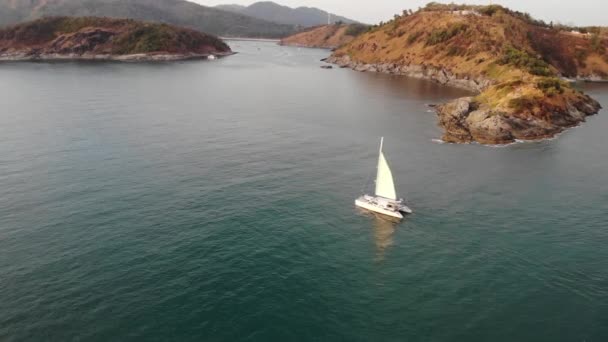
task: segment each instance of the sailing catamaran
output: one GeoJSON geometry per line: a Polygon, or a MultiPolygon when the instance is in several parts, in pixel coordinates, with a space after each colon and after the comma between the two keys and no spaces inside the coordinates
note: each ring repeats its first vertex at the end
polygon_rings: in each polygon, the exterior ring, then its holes
{"type": "Polygon", "coordinates": [[[377,174],[375,188],[375,196],[364,195],[355,200],[356,206],[378,213],[392,217],[402,219],[403,217],[402,213],[412,214],[412,210],[404,204],[404,199],[397,199],[396,191],[393,179],[393,176],[382,150],[383,148],[383,138],[381,138],[378,164],[377,169],[377,174]]]}

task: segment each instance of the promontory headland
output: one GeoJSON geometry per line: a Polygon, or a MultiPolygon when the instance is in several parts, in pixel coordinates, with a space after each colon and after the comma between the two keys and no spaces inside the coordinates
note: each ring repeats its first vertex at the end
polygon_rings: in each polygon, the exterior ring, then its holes
{"type": "Polygon", "coordinates": [[[349,43],[359,35],[368,30],[368,26],[361,24],[345,24],[337,23],[335,24],[318,26],[306,29],[293,35],[281,39],[280,45],[293,46],[312,48],[317,48],[332,49],[343,45],[349,43]]]}
{"type": "Polygon", "coordinates": [[[608,30],[604,28],[573,28],[548,24],[534,19],[527,14],[511,10],[497,5],[479,6],[430,4],[416,12],[406,11],[389,22],[375,27],[336,50],[327,61],[361,71],[381,72],[433,80],[442,84],[468,89],[478,95],[460,99],[437,107],[439,122],[444,131],[443,141],[458,143],[478,142],[484,144],[503,144],[521,140],[535,140],[554,136],[568,127],[577,125],[600,110],[600,104],[576,88],[570,80],[606,80],[608,76],[608,30]]]}
{"type": "Polygon", "coordinates": [[[101,60],[124,61],[168,61],[203,58],[213,55],[219,57],[232,54],[230,47],[217,37],[189,29],[164,24],[144,22],[127,19],[117,19],[93,17],[51,17],[20,24],[0,30],[0,61],[63,60],[101,60]]]}

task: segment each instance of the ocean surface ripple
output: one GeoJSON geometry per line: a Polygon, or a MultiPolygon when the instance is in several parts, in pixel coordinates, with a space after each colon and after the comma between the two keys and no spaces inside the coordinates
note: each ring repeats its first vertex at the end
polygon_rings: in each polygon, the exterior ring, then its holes
{"type": "MultiPolygon", "coordinates": [[[[268,43],[232,41],[238,55],[216,61],[167,64],[40,63],[0,64],[0,189],[0,341],[512,341],[608,341],[608,171],[608,112],[603,112],[555,140],[511,145],[503,148],[435,143],[441,134],[427,106],[468,93],[423,81],[340,69],[319,69],[326,51],[280,47],[268,43]],[[397,224],[357,210],[353,204],[375,167],[379,137],[385,136],[385,151],[396,178],[398,193],[407,198],[415,213],[397,224]]],[[[588,85],[586,90],[608,108],[608,86],[588,85]]]]}

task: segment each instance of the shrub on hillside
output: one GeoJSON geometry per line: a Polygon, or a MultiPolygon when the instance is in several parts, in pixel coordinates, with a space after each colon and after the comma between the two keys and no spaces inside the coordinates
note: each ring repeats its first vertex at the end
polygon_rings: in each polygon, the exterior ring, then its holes
{"type": "Polygon", "coordinates": [[[492,16],[496,13],[504,9],[502,6],[498,5],[489,5],[487,6],[483,6],[478,9],[478,12],[484,15],[488,16],[492,16]]]}
{"type": "Polygon", "coordinates": [[[601,54],[605,52],[605,48],[599,34],[595,33],[593,33],[591,37],[591,50],[594,52],[601,54]]]}
{"type": "Polygon", "coordinates": [[[418,32],[411,33],[407,38],[407,43],[410,45],[417,41],[423,34],[423,32],[421,31],[416,31],[418,32]]]}
{"type": "Polygon", "coordinates": [[[517,49],[509,45],[505,50],[502,57],[500,58],[499,63],[503,65],[511,65],[517,67],[522,68],[534,75],[543,76],[549,76],[553,75],[550,66],[544,61],[538,58],[534,57],[523,51],[517,49]]]}
{"type": "Polygon", "coordinates": [[[345,33],[346,35],[353,36],[357,36],[368,31],[369,27],[369,26],[361,24],[351,24],[353,25],[349,25],[345,33]]]}
{"type": "Polygon", "coordinates": [[[427,39],[427,45],[436,45],[444,42],[454,37],[462,32],[464,32],[468,29],[468,25],[463,23],[457,23],[452,25],[446,29],[437,30],[433,30],[427,39]]]}
{"type": "Polygon", "coordinates": [[[553,78],[544,78],[538,81],[536,85],[541,90],[546,94],[551,96],[552,95],[561,94],[564,92],[564,88],[566,87],[560,79],[552,77],[553,78]]]}
{"type": "Polygon", "coordinates": [[[473,8],[475,6],[465,5],[460,5],[452,3],[448,4],[444,4],[436,2],[430,2],[421,10],[426,11],[453,11],[468,10],[473,8]]]}
{"type": "Polygon", "coordinates": [[[450,56],[462,56],[466,55],[467,51],[465,48],[457,46],[450,46],[450,47],[447,52],[447,55],[450,56]]]}

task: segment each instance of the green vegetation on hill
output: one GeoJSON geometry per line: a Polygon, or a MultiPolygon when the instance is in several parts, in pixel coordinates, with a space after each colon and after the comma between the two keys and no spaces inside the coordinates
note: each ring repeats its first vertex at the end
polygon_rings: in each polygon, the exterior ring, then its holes
{"type": "Polygon", "coordinates": [[[185,0],[46,0],[32,0],[22,1],[0,0],[0,26],[4,26],[35,19],[46,16],[102,16],[118,18],[127,18],[165,23],[187,27],[215,35],[226,36],[260,37],[277,38],[288,35],[296,31],[295,26],[275,23],[232,12],[204,6],[185,0]]]}
{"type": "Polygon", "coordinates": [[[345,33],[347,35],[354,37],[364,33],[369,30],[369,26],[368,25],[360,24],[350,24],[347,29],[345,33]]]}
{"type": "Polygon", "coordinates": [[[531,56],[529,53],[519,50],[511,46],[507,46],[504,51],[502,56],[499,61],[500,64],[505,65],[509,65],[514,67],[523,69],[534,75],[541,76],[550,76],[555,74],[550,68],[549,64],[539,58],[531,56]]]}
{"type": "Polygon", "coordinates": [[[459,34],[466,31],[468,29],[468,25],[463,23],[459,23],[448,26],[450,27],[443,29],[437,29],[432,31],[426,41],[427,45],[436,45],[447,41],[459,34]]]}
{"type": "Polygon", "coordinates": [[[0,54],[22,54],[26,55],[55,54],[63,55],[72,54],[124,55],[157,53],[172,54],[222,54],[230,52],[230,48],[222,41],[216,37],[193,30],[160,23],[141,22],[130,19],[118,19],[91,17],[48,17],[2,29],[0,29],[0,54]]]}

